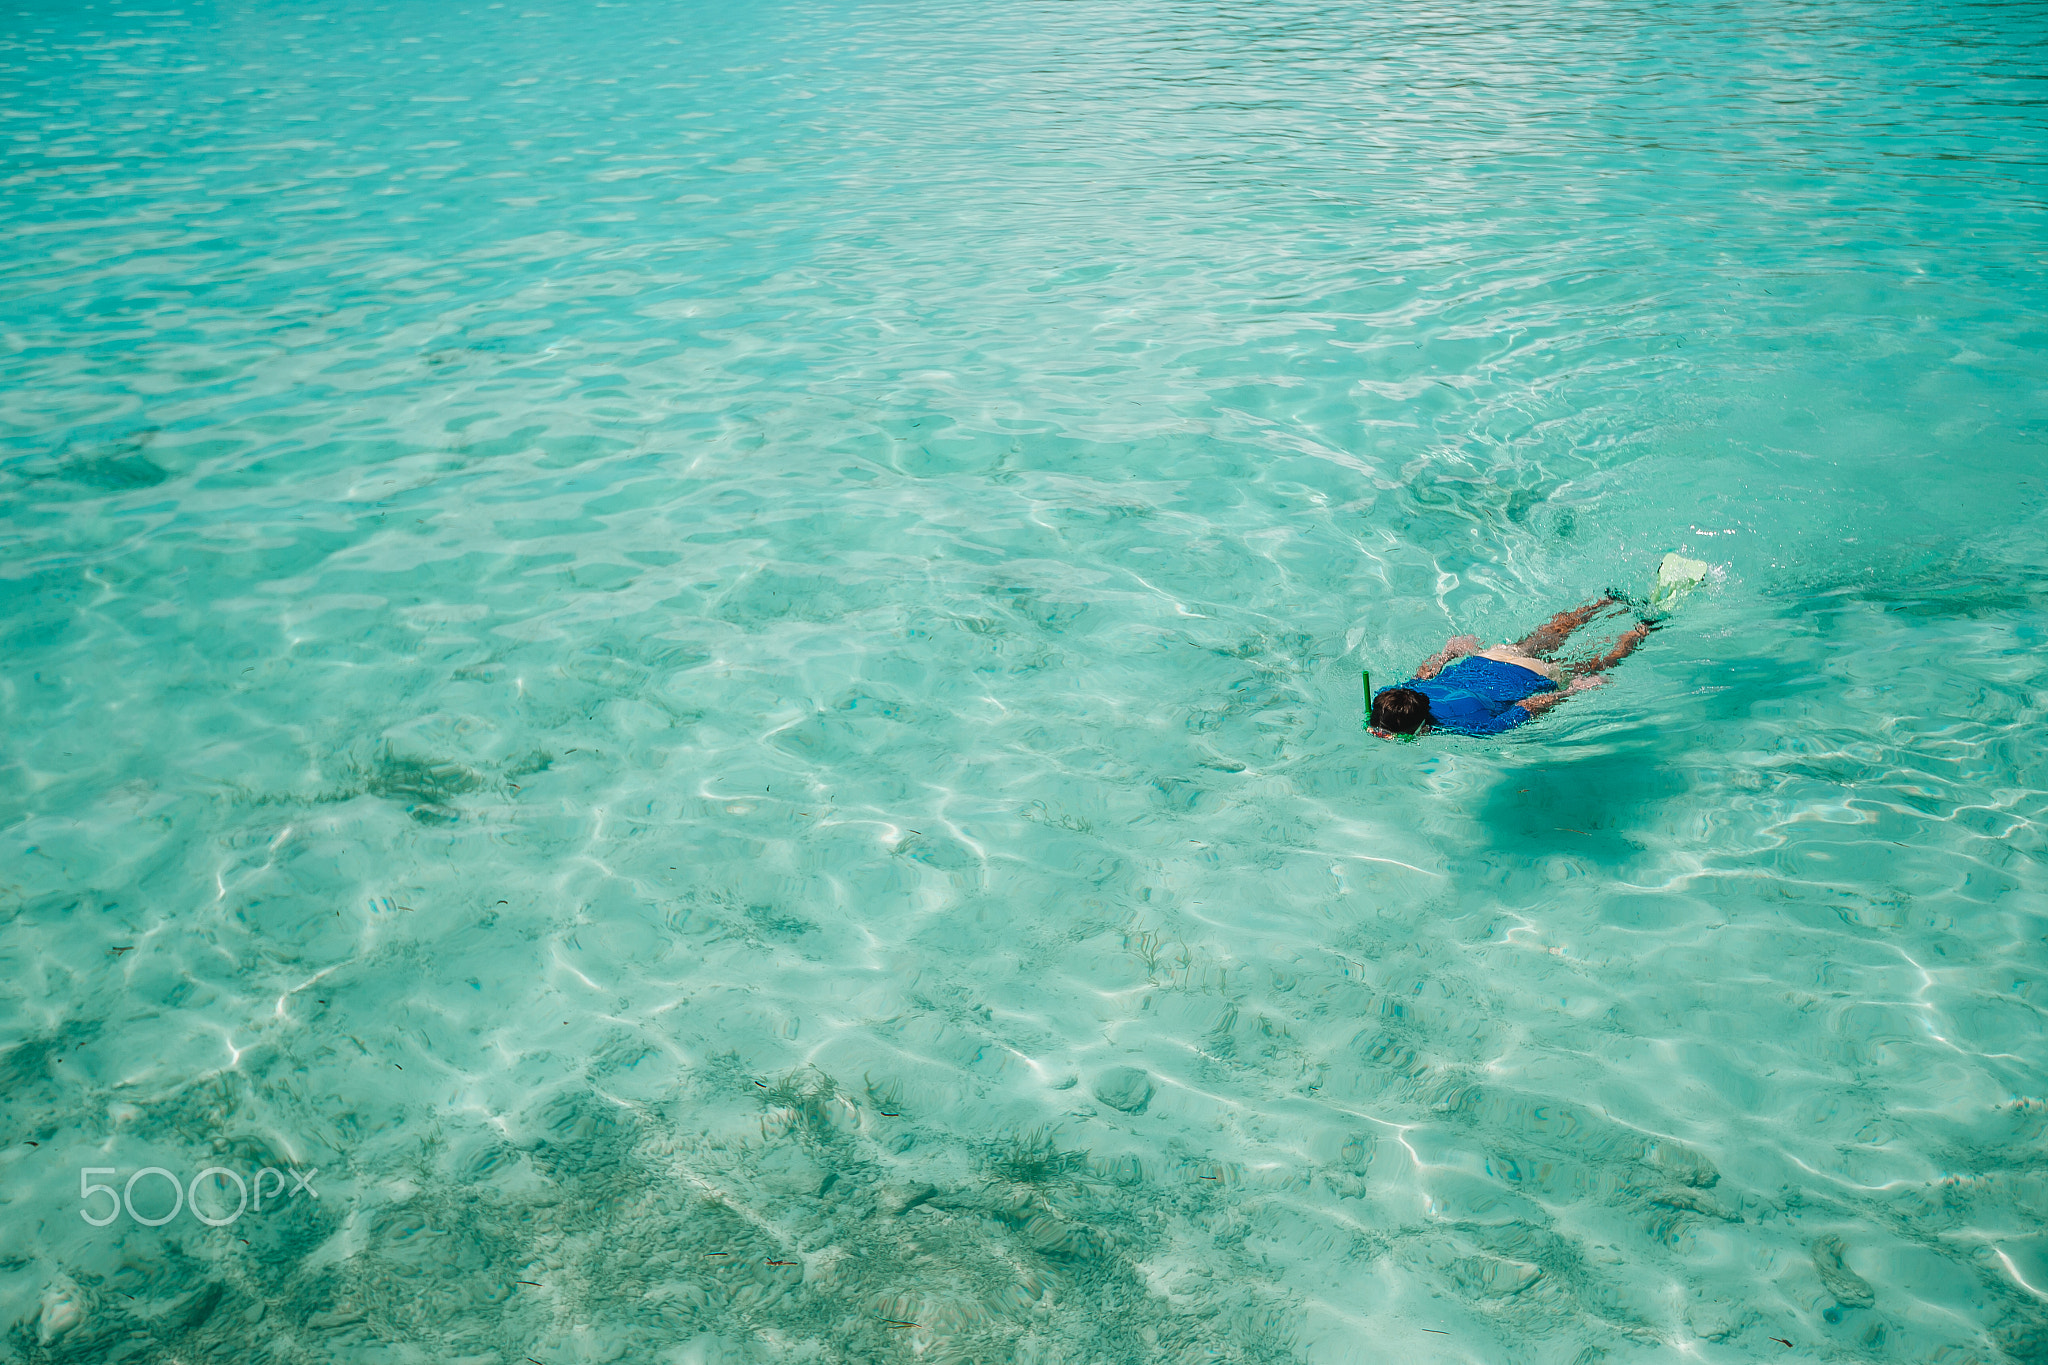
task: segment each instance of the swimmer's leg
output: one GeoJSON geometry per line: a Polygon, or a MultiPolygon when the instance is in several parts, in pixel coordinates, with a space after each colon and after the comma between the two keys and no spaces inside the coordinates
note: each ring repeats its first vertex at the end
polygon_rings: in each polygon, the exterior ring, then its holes
{"type": "Polygon", "coordinates": [[[1601,673],[1611,668],[1632,653],[1656,627],[1654,623],[1640,620],[1634,627],[1617,639],[1613,647],[1606,655],[1574,663],[1569,666],[1571,672],[1583,676],[1601,673]]]}
{"type": "Polygon", "coordinates": [[[1619,599],[1610,595],[1574,610],[1558,613],[1536,630],[1516,643],[1515,648],[1520,652],[1538,658],[1544,657],[1561,646],[1572,633],[1606,608],[1617,603],[1619,599]]]}

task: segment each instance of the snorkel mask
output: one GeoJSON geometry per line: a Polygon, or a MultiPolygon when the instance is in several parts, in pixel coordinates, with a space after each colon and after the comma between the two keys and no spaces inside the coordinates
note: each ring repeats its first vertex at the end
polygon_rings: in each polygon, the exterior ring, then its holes
{"type": "Polygon", "coordinates": [[[1365,705],[1366,727],[1371,734],[1380,739],[1403,742],[1413,742],[1423,731],[1407,734],[1398,734],[1372,726],[1370,720],[1373,696],[1369,668],[1362,671],[1362,683],[1365,705]]]}

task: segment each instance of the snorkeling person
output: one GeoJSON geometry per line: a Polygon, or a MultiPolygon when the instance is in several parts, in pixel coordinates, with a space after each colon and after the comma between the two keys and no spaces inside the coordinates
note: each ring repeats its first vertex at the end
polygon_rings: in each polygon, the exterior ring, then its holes
{"type": "Polygon", "coordinates": [[[1603,674],[1636,649],[1655,627],[1651,621],[1639,619],[1605,654],[1560,666],[1548,658],[1577,630],[1612,605],[1625,605],[1619,597],[1609,596],[1576,609],[1559,613],[1519,642],[1484,648],[1476,636],[1457,636],[1421,666],[1410,681],[1383,689],[1371,699],[1370,727],[1383,737],[1418,734],[1434,728],[1465,735],[1487,736],[1503,733],[1578,693],[1608,682],[1603,674]]]}

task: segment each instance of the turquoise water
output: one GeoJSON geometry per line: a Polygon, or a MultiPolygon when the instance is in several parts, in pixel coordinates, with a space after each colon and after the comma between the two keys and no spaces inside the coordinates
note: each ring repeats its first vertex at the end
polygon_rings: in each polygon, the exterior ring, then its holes
{"type": "Polygon", "coordinates": [[[2048,9],[2040,5],[1014,3],[220,4],[29,4],[0,26],[0,955],[0,1360],[370,1362],[1283,1362],[2048,1362],[2046,669],[2048,9]],[[1612,584],[1638,590],[1670,548],[1717,568],[1613,682],[1504,740],[1382,744],[1361,732],[1359,669],[1388,682],[1457,632],[1508,639],[1612,584]]]}

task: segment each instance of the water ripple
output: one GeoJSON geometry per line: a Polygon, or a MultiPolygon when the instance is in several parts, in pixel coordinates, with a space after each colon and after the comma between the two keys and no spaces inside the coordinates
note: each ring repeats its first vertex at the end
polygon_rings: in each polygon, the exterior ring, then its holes
{"type": "Polygon", "coordinates": [[[0,962],[0,1112],[7,1116],[0,1327],[24,1361],[265,1352],[278,1361],[1333,1361],[1404,1358],[2037,1361],[2048,1340],[2043,1021],[2042,535],[2040,4],[1391,7],[1335,3],[633,4],[22,11],[0,39],[0,301],[0,962]],[[1512,639],[1557,606],[1642,579],[1674,547],[1718,571],[1608,688],[1505,743],[1375,744],[1359,733],[1359,668],[1387,681],[1454,632],[1512,639]],[[320,1174],[232,1224],[73,1221],[80,1168],[171,1171],[207,1211],[263,1168],[320,1174]]]}

